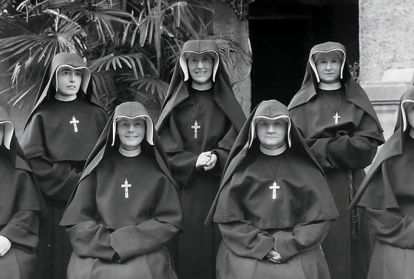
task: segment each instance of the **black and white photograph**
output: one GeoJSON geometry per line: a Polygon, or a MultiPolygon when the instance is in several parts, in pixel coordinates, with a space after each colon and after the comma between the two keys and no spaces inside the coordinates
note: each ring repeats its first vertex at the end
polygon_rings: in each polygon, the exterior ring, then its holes
{"type": "Polygon", "coordinates": [[[414,0],[0,0],[0,279],[414,279],[414,185],[412,192],[414,152],[414,0]]]}

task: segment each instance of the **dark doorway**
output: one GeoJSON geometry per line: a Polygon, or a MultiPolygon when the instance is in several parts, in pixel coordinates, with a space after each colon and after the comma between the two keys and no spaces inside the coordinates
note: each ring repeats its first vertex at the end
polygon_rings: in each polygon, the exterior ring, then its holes
{"type": "Polygon", "coordinates": [[[252,82],[252,107],[262,100],[276,98],[287,105],[301,84],[309,50],[314,44],[326,41],[339,41],[346,46],[348,53],[348,62],[352,63],[359,60],[358,39],[358,0],[271,0],[257,0],[250,5],[249,22],[250,39],[253,53],[252,82]]]}

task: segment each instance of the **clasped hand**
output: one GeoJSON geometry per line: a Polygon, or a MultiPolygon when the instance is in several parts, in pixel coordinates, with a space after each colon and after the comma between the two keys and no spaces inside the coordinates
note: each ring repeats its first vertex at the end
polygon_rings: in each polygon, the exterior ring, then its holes
{"type": "Polygon", "coordinates": [[[281,255],[277,252],[275,250],[271,250],[267,255],[266,257],[267,259],[268,260],[273,263],[277,263],[277,264],[281,263],[281,255]]]}
{"type": "Polygon", "coordinates": [[[0,256],[4,256],[10,249],[11,247],[11,243],[9,239],[1,235],[0,236],[0,256]]]}
{"type": "Polygon", "coordinates": [[[196,168],[201,168],[201,167],[206,171],[208,171],[214,168],[217,162],[217,158],[218,159],[216,154],[210,151],[206,151],[208,152],[202,152],[198,157],[196,163],[196,168]]]}

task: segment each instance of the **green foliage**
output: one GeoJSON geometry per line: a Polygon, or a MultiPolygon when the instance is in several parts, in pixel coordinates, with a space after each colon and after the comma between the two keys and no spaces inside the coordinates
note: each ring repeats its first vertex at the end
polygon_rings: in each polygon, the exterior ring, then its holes
{"type": "MultiPolygon", "coordinates": [[[[147,0],[124,0],[122,9],[110,0],[88,0],[84,1],[74,0],[23,0],[16,4],[14,0],[15,11],[4,13],[0,16],[0,63],[7,63],[12,87],[0,91],[0,95],[6,95],[9,102],[13,104],[24,104],[24,100],[32,100],[54,55],[61,51],[75,52],[86,58],[93,73],[92,86],[94,96],[109,110],[118,102],[129,99],[138,99],[153,109],[155,118],[167,90],[170,76],[181,46],[184,41],[190,39],[205,38],[211,33],[213,10],[205,5],[205,1],[147,0]]],[[[223,50],[222,55],[228,58],[225,66],[237,76],[246,74],[237,72],[237,66],[241,60],[233,57],[242,57],[242,61],[249,63],[250,56],[242,52],[240,46],[222,39],[223,50]]],[[[11,7],[12,0],[0,0],[0,7],[11,7]]]]}

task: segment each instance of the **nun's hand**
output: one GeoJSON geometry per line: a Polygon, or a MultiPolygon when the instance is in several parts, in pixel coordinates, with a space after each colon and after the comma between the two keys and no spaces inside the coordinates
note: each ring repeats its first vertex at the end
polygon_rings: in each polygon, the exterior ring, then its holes
{"type": "Polygon", "coordinates": [[[211,152],[202,152],[198,157],[196,163],[196,168],[200,168],[205,167],[210,160],[211,154],[211,152]]]}
{"type": "Polygon", "coordinates": [[[270,262],[278,264],[281,263],[281,255],[276,251],[272,249],[268,254],[266,257],[270,262]]]}
{"type": "Polygon", "coordinates": [[[206,164],[204,167],[204,170],[207,171],[208,171],[214,168],[217,162],[218,158],[216,154],[212,152],[210,152],[211,156],[210,154],[210,159],[206,164]]]}
{"type": "Polygon", "coordinates": [[[9,239],[1,235],[0,236],[0,256],[4,256],[10,249],[11,247],[11,243],[9,239]]]}

